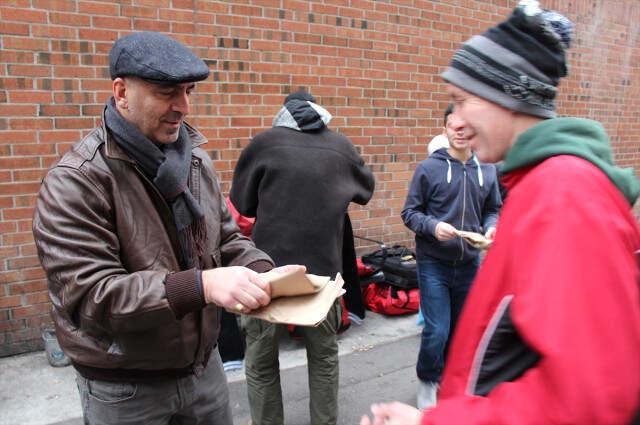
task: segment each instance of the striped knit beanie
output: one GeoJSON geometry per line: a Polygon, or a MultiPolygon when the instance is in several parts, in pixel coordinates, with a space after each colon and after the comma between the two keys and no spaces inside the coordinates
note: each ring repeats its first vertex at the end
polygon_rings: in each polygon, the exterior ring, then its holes
{"type": "Polygon", "coordinates": [[[538,1],[532,0],[522,0],[508,19],[480,35],[472,37],[455,53],[449,66],[441,76],[448,82],[478,96],[512,110],[543,118],[552,118],[556,117],[555,102],[559,80],[567,75],[566,51],[570,46],[573,33],[573,24],[564,16],[556,12],[540,8],[538,1]]]}

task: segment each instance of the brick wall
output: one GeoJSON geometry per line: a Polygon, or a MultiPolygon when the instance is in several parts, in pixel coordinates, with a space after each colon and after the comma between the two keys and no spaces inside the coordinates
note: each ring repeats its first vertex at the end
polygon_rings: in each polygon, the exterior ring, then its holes
{"type": "MultiPolygon", "coordinates": [[[[448,102],[439,76],[454,50],[462,42],[506,16],[516,1],[340,0],[248,0],[226,1],[174,0],[85,1],[69,0],[4,0],[0,4],[0,356],[41,348],[40,327],[49,323],[46,284],[36,256],[30,228],[33,207],[40,180],[49,165],[98,122],[103,103],[111,93],[106,57],[114,39],[132,31],[153,30],[171,34],[189,46],[209,64],[213,75],[197,88],[191,120],[210,140],[207,148],[228,189],[235,161],[251,136],[269,126],[285,95],[298,87],[308,88],[335,117],[331,126],[351,137],[377,177],[377,192],[368,207],[351,209],[356,234],[389,242],[413,242],[398,217],[415,164],[425,157],[427,141],[440,131],[441,114],[448,102]]],[[[543,5],[566,13],[577,25],[578,37],[570,53],[571,77],[562,83],[559,112],[602,120],[611,136],[616,159],[621,165],[640,167],[640,6],[637,0],[543,1],[543,5]]],[[[359,242],[360,250],[371,248],[359,242]]]]}

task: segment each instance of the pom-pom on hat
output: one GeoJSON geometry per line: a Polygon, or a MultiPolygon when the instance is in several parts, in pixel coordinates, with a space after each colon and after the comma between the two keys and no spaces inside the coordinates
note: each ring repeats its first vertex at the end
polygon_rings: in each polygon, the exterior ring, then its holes
{"type": "Polygon", "coordinates": [[[556,12],[540,8],[538,1],[532,0],[522,0],[508,19],[480,35],[472,37],[455,53],[449,66],[441,76],[448,82],[478,96],[512,110],[543,118],[552,118],[556,116],[555,107],[555,99],[560,78],[565,77],[568,71],[566,51],[570,46],[573,33],[573,24],[564,16],[556,12]]]}

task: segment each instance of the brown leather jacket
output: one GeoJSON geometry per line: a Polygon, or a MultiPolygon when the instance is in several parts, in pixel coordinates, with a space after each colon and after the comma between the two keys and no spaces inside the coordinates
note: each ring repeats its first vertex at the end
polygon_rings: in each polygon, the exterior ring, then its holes
{"type": "MultiPolygon", "coordinates": [[[[46,273],[53,307],[52,315],[60,343],[79,371],[86,377],[124,379],[156,372],[164,377],[172,370],[179,374],[200,373],[217,341],[220,311],[216,305],[205,305],[196,283],[198,270],[181,271],[176,254],[178,244],[170,208],[156,189],[102,126],[95,129],[61,158],[45,175],[38,198],[33,223],[33,231],[41,263],[46,273]]],[[[200,269],[224,266],[247,266],[258,270],[272,267],[271,259],[240,233],[227,208],[210,159],[198,146],[206,141],[194,128],[187,126],[194,145],[189,183],[191,192],[204,208],[208,235],[207,253],[200,261],[200,269]]]]}

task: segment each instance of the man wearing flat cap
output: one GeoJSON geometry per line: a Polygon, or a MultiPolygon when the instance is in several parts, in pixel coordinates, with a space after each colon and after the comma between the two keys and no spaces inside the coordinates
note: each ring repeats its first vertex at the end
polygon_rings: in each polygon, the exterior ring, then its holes
{"type": "Polygon", "coordinates": [[[181,44],[159,33],[145,32],[128,35],[116,41],[109,55],[112,95],[105,106],[102,123],[72,148],[46,173],[35,208],[33,231],[41,263],[47,276],[57,337],[76,370],[85,424],[128,424],[151,423],[231,425],[232,421],[226,380],[216,346],[221,307],[247,312],[270,302],[269,288],[258,273],[272,269],[273,261],[240,233],[227,209],[211,161],[200,147],[207,140],[184,120],[189,112],[189,98],[197,83],[210,75],[207,65],[181,44]]]}
{"type": "MultiPolygon", "coordinates": [[[[399,402],[373,405],[374,425],[489,424],[631,424],[640,420],[640,305],[638,255],[640,251],[640,233],[631,209],[639,193],[638,181],[632,170],[615,167],[607,135],[600,124],[591,120],[556,116],[555,99],[560,79],[567,75],[567,53],[574,28],[569,20],[556,12],[542,9],[536,0],[523,0],[507,20],[466,42],[455,54],[444,75],[456,114],[468,124],[472,148],[481,161],[503,161],[503,182],[510,191],[502,210],[495,239],[477,275],[462,312],[445,367],[437,406],[423,412],[399,402]]],[[[364,416],[360,424],[368,425],[372,422],[364,416]]]]}

